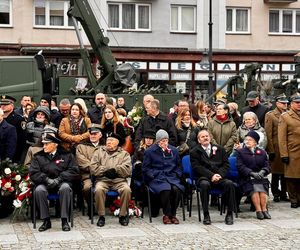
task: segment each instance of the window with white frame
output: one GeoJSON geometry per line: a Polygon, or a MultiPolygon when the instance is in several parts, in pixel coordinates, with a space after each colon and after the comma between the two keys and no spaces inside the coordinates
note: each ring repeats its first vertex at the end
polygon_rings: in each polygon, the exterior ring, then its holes
{"type": "Polygon", "coordinates": [[[180,6],[172,5],[171,8],[171,32],[195,32],[196,30],[196,7],[192,6],[180,6]]]}
{"type": "Polygon", "coordinates": [[[145,30],[147,31],[151,29],[151,4],[142,4],[122,3],[112,3],[108,5],[108,25],[110,29],[134,30],[139,30],[137,31],[145,30]]]}
{"type": "Polygon", "coordinates": [[[73,24],[72,19],[67,16],[67,12],[69,8],[69,1],[63,0],[52,1],[48,0],[35,0],[34,3],[34,26],[37,27],[51,27],[64,28],[62,27],[69,28],[73,26],[73,24]]]}
{"type": "Polygon", "coordinates": [[[226,11],[226,32],[229,33],[250,33],[250,9],[244,8],[227,8],[226,11]]]}
{"type": "Polygon", "coordinates": [[[300,9],[297,10],[293,9],[272,9],[270,10],[269,11],[269,33],[278,34],[291,34],[295,35],[296,34],[300,34],[300,9]]]}
{"type": "Polygon", "coordinates": [[[12,1],[10,0],[1,0],[0,3],[0,26],[11,26],[12,24],[12,1]]]}

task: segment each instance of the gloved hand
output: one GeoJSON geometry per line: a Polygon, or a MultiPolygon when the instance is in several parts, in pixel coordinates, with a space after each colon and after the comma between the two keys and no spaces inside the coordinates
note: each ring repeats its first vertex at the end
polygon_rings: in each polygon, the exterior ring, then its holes
{"type": "Polygon", "coordinates": [[[275,159],[275,153],[270,153],[269,156],[269,160],[272,161],[275,159]]]}
{"type": "Polygon", "coordinates": [[[283,163],[288,164],[289,164],[289,157],[282,157],[281,160],[283,163]]]}
{"type": "Polygon", "coordinates": [[[47,188],[52,189],[56,187],[57,185],[55,181],[53,180],[55,179],[47,178],[46,180],[47,184],[47,188]]]}
{"type": "Polygon", "coordinates": [[[258,174],[260,173],[255,172],[251,172],[250,175],[251,176],[254,178],[260,180],[258,179],[262,179],[262,177],[258,174]]]}
{"type": "Polygon", "coordinates": [[[114,168],[110,168],[112,169],[107,169],[109,170],[105,171],[104,175],[108,178],[110,179],[114,179],[118,177],[118,175],[115,169],[114,168]]]}
{"type": "Polygon", "coordinates": [[[54,179],[54,181],[56,185],[56,186],[60,186],[59,185],[62,181],[61,177],[58,177],[54,179]]]}
{"type": "Polygon", "coordinates": [[[261,177],[262,180],[265,176],[266,172],[266,171],[262,169],[262,171],[261,169],[258,173],[261,177]]]}

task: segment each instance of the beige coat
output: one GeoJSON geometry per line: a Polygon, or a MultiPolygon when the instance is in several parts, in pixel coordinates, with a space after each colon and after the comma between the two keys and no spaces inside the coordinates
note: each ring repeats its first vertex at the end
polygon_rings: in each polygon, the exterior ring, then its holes
{"type": "Polygon", "coordinates": [[[291,109],[291,110],[282,114],[279,119],[278,132],[278,136],[280,155],[282,157],[289,157],[289,164],[286,165],[284,173],[286,178],[300,178],[300,116],[296,112],[291,109]]]}
{"type": "MultiPolygon", "coordinates": [[[[61,145],[63,148],[69,151],[70,151],[73,145],[78,144],[88,139],[89,137],[89,133],[88,131],[80,135],[73,135],[71,132],[71,126],[70,122],[69,117],[66,117],[62,119],[62,120],[59,127],[59,136],[62,140],[63,141],[61,145]]],[[[90,118],[86,117],[85,116],[84,120],[88,129],[89,128],[91,127],[91,122],[90,118]]]]}
{"type": "Polygon", "coordinates": [[[270,161],[271,171],[272,173],[277,174],[283,174],[284,172],[284,165],[281,161],[280,152],[279,153],[278,134],[278,128],[279,118],[281,114],[281,113],[278,108],[275,108],[275,109],[267,113],[265,117],[265,129],[267,137],[267,141],[268,141],[266,150],[269,154],[274,153],[276,158],[272,161],[270,161]]]}
{"type": "Polygon", "coordinates": [[[78,163],[82,179],[83,180],[89,179],[91,174],[90,172],[91,160],[94,153],[100,146],[101,145],[96,146],[96,147],[91,143],[87,143],[83,144],[84,143],[80,144],[76,147],[76,155],[77,163],[78,163]]]}
{"type": "Polygon", "coordinates": [[[116,152],[110,153],[106,150],[106,146],[100,146],[95,152],[93,155],[91,162],[91,166],[90,170],[92,175],[96,176],[97,180],[100,180],[111,181],[111,184],[118,183],[125,180],[126,178],[131,176],[132,167],[130,155],[126,151],[119,147],[118,148],[116,152]],[[111,168],[115,168],[119,178],[118,178],[111,180],[103,176],[105,171],[111,168]]]}

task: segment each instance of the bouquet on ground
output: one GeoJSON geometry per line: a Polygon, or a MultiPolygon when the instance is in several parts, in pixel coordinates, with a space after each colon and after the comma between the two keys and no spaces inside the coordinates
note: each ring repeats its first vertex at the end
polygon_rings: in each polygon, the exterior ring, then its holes
{"type": "MultiPolygon", "coordinates": [[[[142,213],[140,209],[136,206],[134,201],[133,200],[129,200],[129,206],[128,210],[129,214],[129,217],[141,217],[142,213]]],[[[109,209],[114,215],[115,216],[119,216],[120,211],[120,207],[121,203],[120,198],[113,200],[113,204],[110,205],[109,209]]]]}

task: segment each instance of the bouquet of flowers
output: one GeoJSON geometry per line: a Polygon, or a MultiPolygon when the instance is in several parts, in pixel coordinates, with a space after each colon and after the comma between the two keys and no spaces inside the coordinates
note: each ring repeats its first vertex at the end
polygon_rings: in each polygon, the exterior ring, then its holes
{"type": "Polygon", "coordinates": [[[143,107],[138,104],[140,103],[136,103],[134,107],[133,107],[131,111],[128,112],[128,116],[127,117],[129,121],[129,122],[132,126],[136,128],[138,125],[143,116],[143,107]]]}
{"type": "MultiPolygon", "coordinates": [[[[138,218],[139,217],[141,217],[142,213],[140,209],[136,206],[134,201],[133,200],[129,200],[129,217],[134,217],[134,216],[138,218]]],[[[113,204],[110,205],[109,209],[114,215],[115,216],[119,216],[120,210],[120,208],[121,202],[119,198],[113,201],[113,204]]]]}
{"type": "Polygon", "coordinates": [[[15,198],[10,206],[14,206],[14,212],[13,218],[18,214],[22,213],[22,208],[26,208],[29,204],[29,200],[31,196],[31,190],[32,186],[29,179],[28,170],[24,165],[20,165],[10,162],[12,161],[8,159],[0,162],[0,188],[1,192],[0,196],[4,197],[9,196],[15,198]]]}

